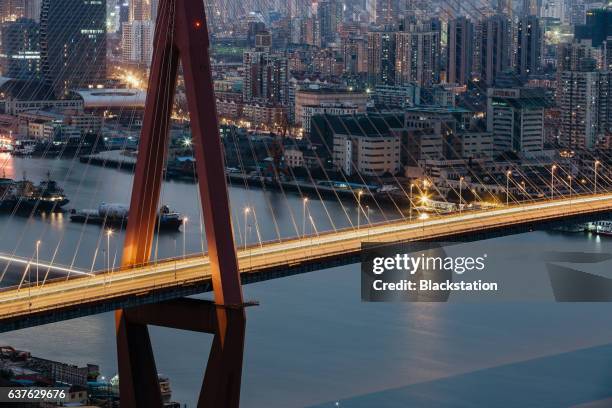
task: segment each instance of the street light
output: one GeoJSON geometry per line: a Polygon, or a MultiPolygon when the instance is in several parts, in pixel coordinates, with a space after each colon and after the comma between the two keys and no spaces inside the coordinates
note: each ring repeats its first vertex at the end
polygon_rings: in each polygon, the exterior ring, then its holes
{"type": "Polygon", "coordinates": [[[38,286],[39,282],[39,249],[41,242],[42,241],[38,240],[36,242],[36,286],[38,286]]]}
{"type": "Polygon", "coordinates": [[[423,221],[422,227],[424,231],[425,228],[425,223],[429,218],[429,214],[427,213],[422,213],[419,215],[419,219],[423,221]]]}
{"type": "Polygon", "coordinates": [[[360,223],[361,205],[361,196],[363,195],[363,191],[361,190],[359,190],[358,195],[358,205],[357,224],[357,229],[360,229],[360,223]]]}
{"type": "Polygon", "coordinates": [[[509,206],[509,181],[512,174],[512,173],[509,169],[506,174],[507,178],[506,183],[506,205],[509,206]]]}
{"type": "Polygon", "coordinates": [[[459,180],[459,209],[460,215],[462,212],[462,185],[464,178],[462,175],[459,180]]]}
{"type": "Polygon", "coordinates": [[[415,186],[414,183],[411,183],[410,185],[410,189],[409,210],[409,215],[410,221],[412,220],[413,204],[413,190],[415,186]]]}
{"type": "Polygon", "coordinates": [[[246,251],[247,245],[247,227],[248,215],[250,211],[250,208],[248,207],[247,206],[244,210],[244,248],[246,251]]]}
{"type": "Polygon", "coordinates": [[[573,193],[572,188],[572,181],[573,177],[570,175],[568,175],[569,187],[569,193],[570,203],[571,205],[572,193],[573,193]]]}
{"type": "Polygon", "coordinates": [[[187,258],[186,257],[186,231],[188,219],[186,216],[184,219],[183,217],[183,259],[187,258]]]}
{"type": "Polygon", "coordinates": [[[597,194],[597,188],[598,166],[602,163],[598,160],[596,160],[594,164],[594,193],[597,194]]]}
{"type": "Polygon", "coordinates": [[[557,167],[558,166],[554,165],[551,168],[551,200],[554,199],[554,173],[557,167]]]}
{"type": "Polygon", "coordinates": [[[111,267],[110,258],[110,238],[113,233],[112,229],[108,229],[106,233],[107,237],[107,271],[110,271],[111,267]]]}
{"type": "Polygon", "coordinates": [[[303,201],[303,211],[302,233],[302,237],[305,237],[306,216],[306,207],[308,202],[308,198],[304,196],[303,201]]]}

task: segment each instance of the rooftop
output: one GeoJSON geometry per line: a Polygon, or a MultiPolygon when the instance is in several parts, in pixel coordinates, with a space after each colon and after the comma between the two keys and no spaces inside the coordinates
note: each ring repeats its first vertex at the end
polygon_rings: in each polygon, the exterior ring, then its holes
{"type": "Polygon", "coordinates": [[[324,121],[333,133],[340,134],[358,136],[365,136],[369,137],[386,136],[390,135],[390,129],[399,128],[403,128],[403,117],[402,113],[376,114],[368,114],[346,115],[315,115],[317,121],[324,121]]]}
{"type": "Polygon", "coordinates": [[[403,109],[407,112],[411,112],[434,113],[441,114],[448,113],[452,114],[455,113],[461,113],[468,114],[474,111],[464,108],[460,107],[456,107],[448,106],[450,107],[442,106],[417,106],[415,107],[410,107],[403,109]]]}
{"type": "Polygon", "coordinates": [[[75,94],[83,99],[85,109],[106,108],[111,108],[115,107],[124,108],[144,108],[146,99],[146,91],[135,89],[83,89],[75,91],[75,94]]]}

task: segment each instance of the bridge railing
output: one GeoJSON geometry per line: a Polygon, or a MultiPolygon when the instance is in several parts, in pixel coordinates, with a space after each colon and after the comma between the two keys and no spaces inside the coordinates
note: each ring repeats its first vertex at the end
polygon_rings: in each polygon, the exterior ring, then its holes
{"type": "MultiPolygon", "coordinates": [[[[202,279],[207,277],[200,272],[206,265],[196,263],[203,257],[194,257],[189,260],[188,265],[182,265],[180,270],[172,269],[167,262],[147,265],[152,269],[145,272],[141,269],[131,269],[116,273],[98,274],[86,279],[78,279],[63,280],[63,285],[51,284],[45,287],[27,287],[7,298],[2,299],[6,292],[0,294],[1,315],[5,318],[25,314],[32,314],[59,307],[67,307],[93,301],[100,302],[113,298],[143,294],[163,289],[202,284],[202,279]],[[139,288],[117,286],[141,279],[150,279],[146,286],[139,288]],[[90,294],[95,292],[95,300],[90,294]]],[[[419,239],[419,235],[431,238],[448,235],[449,226],[443,215],[434,219],[426,220],[431,223],[428,229],[420,229],[418,224],[396,223],[399,230],[388,232],[390,225],[385,223],[370,228],[370,232],[350,229],[345,232],[349,237],[327,246],[321,238],[328,240],[328,237],[311,237],[313,244],[317,244],[316,256],[332,256],[348,250],[359,251],[361,242],[366,238],[375,242],[389,242],[389,236],[396,236],[400,239],[405,239],[407,231],[419,234],[411,238],[419,239]]],[[[606,206],[598,206],[597,211],[609,211],[607,200],[612,200],[612,195],[593,195],[578,202],[576,207],[558,211],[567,200],[547,200],[557,205],[544,207],[541,213],[517,221],[557,219],[567,215],[573,216],[592,213],[594,209],[590,202],[602,202],[598,199],[606,199],[606,206]]],[[[313,260],[312,253],[306,252],[294,254],[290,259],[285,255],[290,249],[276,251],[273,256],[268,256],[266,252],[267,248],[254,248],[265,257],[265,268],[285,267],[313,260]]],[[[520,215],[536,206],[543,206],[544,202],[523,206],[483,211],[494,220],[486,228],[511,225],[517,222],[516,216],[520,215]],[[495,219],[498,212],[499,220],[495,219]]],[[[454,223],[461,223],[460,233],[476,232],[482,230],[483,217],[476,214],[464,214],[460,217],[455,217],[454,223]]],[[[240,252],[242,272],[246,274],[261,271],[257,268],[249,268],[244,261],[249,256],[244,250],[240,252]]],[[[187,260],[176,259],[177,265],[187,260]]],[[[285,246],[287,242],[277,243],[277,245],[285,246]]]]}
{"type": "MultiPolygon", "coordinates": [[[[493,215],[498,211],[512,209],[516,212],[505,214],[519,217],[522,211],[527,211],[531,207],[548,203],[568,204],[568,211],[563,214],[574,214],[571,209],[571,203],[577,200],[588,198],[603,198],[610,197],[611,193],[600,193],[596,194],[578,194],[571,198],[565,197],[552,199],[548,197],[538,200],[527,200],[507,206],[503,205],[489,209],[477,209],[466,211],[460,214],[456,211],[451,213],[429,215],[426,219],[413,218],[412,220],[404,219],[377,222],[364,224],[358,229],[351,227],[344,228],[333,231],[328,231],[308,234],[300,237],[293,237],[283,240],[275,239],[252,244],[238,251],[239,259],[246,259],[253,250],[279,244],[288,244],[301,242],[333,236],[337,234],[354,234],[355,238],[359,237],[366,240],[377,235],[374,231],[379,228],[386,227],[428,224],[442,220],[448,220],[453,217],[461,217],[465,223],[472,217],[475,223],[485,215],[493,215]]],[[[117,268],[97,270],[90,276],[80,276],[74,275],[67,277],[58,277],[45,280],[45,285],[51,285],[69,280],[93,278],[100,275],[131,274],[136,278],[143,269],[155,268],[160,265],[183,264],[180,269],[191,266],[184,266],[185,263],[198,261],[206,257],[206,252],[188,255],[155,260],[126,268],[117,268]]],[[[13,285],[0,288],[0,294],[17,290],[24,291],[31,289],[36,282],[24,282],[20,285],[13,285]]],[[[33,259],[14,257],[22,262],[27,262],[26,268],[36,264],[33,259]]],[[[241,267],[241,272],[248,272],[254,269],[241,267]]],[[[71,268],[65,265],[56,264],[55,268],[71,268]]],[[[54,266],[44,264],[45,271],[54,266]]],[[[72,268],[76,272],[84,272],[78,269],[72,268]]],[[[305,257],[304,261],[310,257],[305,257]]]]}

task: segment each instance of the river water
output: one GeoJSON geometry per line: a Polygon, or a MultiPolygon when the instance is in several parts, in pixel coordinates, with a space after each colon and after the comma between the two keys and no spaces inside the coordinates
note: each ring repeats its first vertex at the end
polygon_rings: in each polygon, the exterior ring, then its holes
{"type": "MultiPolygon", "coordinates": [[[[361,303],[359,265],[351,265],[245,286],[245,299],[260,301],[260,306],[248,309],[241,406],[247,407],[318,407],[493,406],[569,406],[612,397],[612,307],[605,303],[582,303],[524,302],[445,304],[361,303]]],[[[72,224],[64,214],[32,217],[0,215],[0,252],[32,257],[37,239],[41,241],[39,258],[89,269],[103,268],[106,256],[96,255],[106,249],[106,240],[100,226],[72,224]]],[[[107,378],[116,373],[113,315],[103,314],[0,335],[0,343],[31,351],[35,355],[76,364],[97,363],[107,378]]],[[[18,159],[2,156],[0,160],[5,177],[21,178],[24,174],[35,182],[45,178],[47,172],[64,187],[71,201],[67,208],[95,208],[101,202],[128,202],[132,180],[131,173],[85,165],[73,160],[18,159]]],[[[467,244],[487,253],[498,273],[509,274],[532,270],[537,280],[546,268],[538,252],[551,251],[612,253],[612,239],[581,234],[535,232],[467,244]]],[[[233,186],[230,193],[237,246],[244,243],[244,207],[252,208],[258,219],[247,218],[247,241],[268,240],[300,234],[303,227],[303,201],[293,193],[272,192],[233,186]]],[[[151,327],[158,371],[170,377],[175,401],[194,407],[210,346],[210,336],[151,327]]],[[[185,237],[185,253],[202,251],[197,192],[194,183],[168,182],[163,186],[162,201],[189,217],[187,231],[160,235],[156,247],[158,258],[181,254],[185,237]]],[[[356,223],[356,204],[310,198],[307,209],[319,232],[356,223]]],[[[371,222],[397,216],[393,209],[380,210],[374,203],[368,203],[371,222]]],[[[113,263],[122,241],[122,232],[114,232],[110,245],[113,263]]],[[[608,260],[595,266],[604,275],[612,269],[608,260]]],[[[306,233],[314,228],[306,222],[306,233]]],[[[18,277],[7,277],[7,285],[18,277]]]]}

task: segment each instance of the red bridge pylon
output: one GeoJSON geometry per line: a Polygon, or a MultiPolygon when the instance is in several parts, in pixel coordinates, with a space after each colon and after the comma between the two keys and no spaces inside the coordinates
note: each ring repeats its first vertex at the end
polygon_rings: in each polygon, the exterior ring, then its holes
{"type": "Polygon", "coordinates": [[[147,325],[151,324],[168,327],[212,333],[214,338],[198,403],[199,407],[231,408],[239,405],[245,326],[245,312],[232,230],[222,148],[219,133],[209,55],[208,33],[204,8],[202,0],[160,0],[154,40],[153,56],[130,206],[130,211],[122,260],[122,267],[131,267],[149,262],[151,254],[168,143],[168,133],[177,79],[179,60],[182,64],[186,93],[190,115],[194,154],[210,261],[215,302],[183,299],[116,311],[116,327],[121,407],[149,408],[162,406],[162,399],[147,325]]]}

